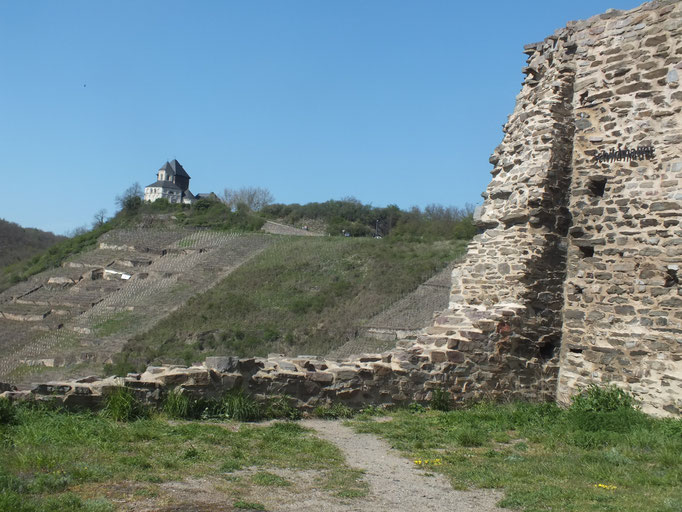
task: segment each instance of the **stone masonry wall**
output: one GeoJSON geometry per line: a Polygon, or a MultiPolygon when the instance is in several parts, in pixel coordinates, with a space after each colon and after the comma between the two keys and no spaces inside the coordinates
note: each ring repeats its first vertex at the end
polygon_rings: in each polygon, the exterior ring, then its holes
{"type": "Polygon", "coordinates": [[[240,387],[255,395],[288,395],[303,409],[338,401],[354,407],[429,400],[433,388],[449,389],[456,400],[514,398],[568,402],[570,396],[591,383],[614,383],[634,393],[643,402],[645,411],[660,415],[679,415],[682,411],[682,288],[679,275],[682,256],[682,93],[682,1],[660,0],[626,11],[611,11],[584,21],[572,22],[543,41],[526,46],[526,76],[514,110],[504,127],[504,138],[491,157],[493,177],[475,217],[482,232],[473,239],[465,261],[453,271],[449,308],[438,315],[426,334],[382,354],[366,354],[348,360],[327,360],[315,357],[213,358],[191,368],[157,367],[122,378],[91,378],[38,385],[31,393],[5,389],[4,395],[17,399],[26,396],[62,401],[67,405],[96,405],[111,387],[127,386],[147,402],[159,402],[172,387],[194,395],[209,395],[240,387]]]}
{"type": "Polygon", "coordinates": [[[615,383],[638,395],[649,413],[680,413],[682,406],[682,303],[678,273],[682,252],[682,233],[679,222],[682,211],[682,121],[679,76],[682,71],[682,17],[680,1],[651,2],[628,12],[613,11],[568,25],[540,43],[525,46],[528,57],[525,80],[514,111],[504,129],[504,140],[491,157],[493,177],[475,219],[484,232],[471,243],[466,263],[454,272],[450,308],[438,318],[428,337],[420,339],[424,354],[443,345],[456,351],[447,355],[468,370],[448,375],[447,384],[460,397],[491,395],[567,401],[571,395],[592,382],[615,383]]]}
{"type": "Polygon", "coordinates": [[[682,254],[682,92],[682,2],[651,3],[625,13],[602,15],[599,19],[574,26],[577,70],[573,103],[576,131],[573,154],[573,184],[570,195],[572,226],[570,230],[558,399],[565,403],[571,393],[591,382],[613,382],[628,389],[642,399],[645,411],[662,414],[682,412],[682,293],[678,275],[682,254]],[[652,147],[654,155],[616,155],[595,162],[595,155],[652,147]]]}

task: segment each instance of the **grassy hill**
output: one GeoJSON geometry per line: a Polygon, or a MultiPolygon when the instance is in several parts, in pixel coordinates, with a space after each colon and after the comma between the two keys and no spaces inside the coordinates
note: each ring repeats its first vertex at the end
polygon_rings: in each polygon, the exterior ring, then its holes
{"type": "Polygon", "coordinates": [[[210,355],[264,356],[272,352],[290,355],[305,354],[324,355],[356,336],[363,323],[411,291],[465,251],[466,241],[448,241],[428,242],[380,239],[331,237],[282,237],[279,241],[236,270],[206,293],[195,297],[150,330],[131,339],[118,357],[115,370],[122,372],[141,367],[149,363],[188,363],[201,360],[210,355]]]}
{"type": "Polygon", "coordinates": [[[0,268],[27,259],[57,243],[66,238],[52,233],[32,228],[25,228],[15,223],[0,219],[0,268]]]}
{"type": "Polygon", "coordinates": [[[69,258],[95,247],[99,237],[113,229],[141,227],[160,230],[183,228],[211,229],[217,231],[244,232],[258,231],[264,223],[264,219],[248,211],[242,210],[232,211],[222,203],[208,200],[201,200],[190,206],[176,204],[172,205],[165,201],[158,201],[154,203],[144,203],[137,197],[137,201],[131,201],[111,219],[89,231],[70,238],[60,237],[47,250],[35,251],[24,258],[0,269],[0,292],[19,282],[24,281],[34,275],[49,269],[59,267],[69,258]]]}
{"type": "MultiPolygon", "coordinates": [[[[463,253],[471,234],[471,216],[461,209],[434,207],[406,212],[394,207],[379,209],[350,200],[294,205],[289,219],[277,204],[268,212],[254,212],[240,204],[235,210],[220,202],[202,200],[192,205],[172,205],[162,201],[147,203],[132,195],[115,217],[92,230],[59,242],[40,254],[0,269],[0,347],[0,375],[9,375],[16,382],[29,382],[37,371],[53,378],[80,372],[100,373],[105,362],[111,365],[103,371],[122,373],[153,363],[192,363],[211,355],[265,356],[270,353],[327,355],[352,340],[360,351],[373,351],[358,337],[373,316],[382,313],[463,253]],[[269,217],[286,220],[289,225],[304,222],[313,228],[317,223],[335,236],[242,235],[247,232],[259,231],[269,217]],[[114,277],[127,274],[129,282],[114,277]],[[378,232],[384,237],[370,237],[378,232]]],[[[418,304],[428,317],[437,308],[418,304]]],[[[310,235],[314,230],[293,230],[310,235]]]]}

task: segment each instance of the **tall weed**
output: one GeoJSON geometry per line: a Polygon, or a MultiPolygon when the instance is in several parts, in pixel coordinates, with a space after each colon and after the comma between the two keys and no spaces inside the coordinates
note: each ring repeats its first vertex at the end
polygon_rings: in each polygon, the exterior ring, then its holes
{"type": "Polygon", "coordinates": [[[142,405],[129,389],[122,387],[114,390],[105,396],[105,406],[101,413],[105,416],[116,421],[131,421],[148,416],[148,409],[142,405]]]}
{"type": "Polygon", "coordinates": [[[165,400],[163,402],[162,409],[169,418],[178,419],[187,419],[194,416],[194,404],[190,397],[175,390],[171,390],[166,396],[165,400]]]}
{"type": "Polygon", "coordinates": [[[262,406],[255,400],[246,394],[241,389],[231,391],[225,394],[221,402],[220,410],[225,417],[239,421],[258,421],[264,418],[264,412],[262,406]]]}
{"type": "Polygon", "coordinates": [[[435,410],[447,412],[452,409],[452,397],[450,392],[445,389],[441,388],[433,389],[430,403],[430,407],[435,410]]]}

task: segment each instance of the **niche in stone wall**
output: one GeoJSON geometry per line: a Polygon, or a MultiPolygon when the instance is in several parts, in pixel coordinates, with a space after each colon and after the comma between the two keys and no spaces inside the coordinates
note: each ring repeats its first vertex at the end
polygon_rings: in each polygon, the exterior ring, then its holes
{"type": "Polygon", "coordinates": [[[679,284],[679,279],[676,268],[668,268],[666,273],[664,287],[671,287],[675,286],[679,284]]]}
{"type": "Polygon", "coordinates": [[[547,361],[551,359],[559,353],[557,349],[560,345],[560,340],[557,338],[553,338],[546,340],[543,344],[538,347],[538,355],[543,361],[547,361]]]}
{"type": "Polygon", "coordinates": [[[604,197],[605,187],[607,182],[607,178],[592,178],[589,180],[588,187],[591,195],[597,197],[604,197]]]}
{"type": "Polygon", "coordinates": [[[594,255],[594,247],[592,246],[578,246],[579,249],[582,257],[584,258],[593,257],[594,255]]]}

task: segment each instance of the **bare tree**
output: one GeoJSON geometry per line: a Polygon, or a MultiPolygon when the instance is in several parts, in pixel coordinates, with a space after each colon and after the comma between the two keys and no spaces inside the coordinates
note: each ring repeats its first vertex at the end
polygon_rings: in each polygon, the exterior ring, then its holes
{"type": "Polygon", "coordinates": [[[245,187],[238,189],[234,189],[226,188],[221,198],[223,202],[231,208],[236,208],[238,204],[244,204],[254,211],[258,211],[270,204],[274,201],[274,197],[268,189],[260,187],[245,187]]]}
{"type": "Polygon", "coordinates": [[[87,227],[88,226],[82,225],[84,226],[77,227],[73,229],[68,231],[66,234],[67,237],[72,238],[82,235],[88,232],[89,231],[87,227]]]}
{"type": "Polygon", "coordinates": [[[100,209],[94,214],[93,219],[93,228],[95,229],[102,226],[106,221],[106,213],[107,213],[106,209],[100,209]]]}
{"type": "Polygon", "coordinates": [[[116,196],[116,202],[121,209],[130,210],[134,210],[142,203],[143,194],[141,186],[136,182],[129,187],[120,195],[116,196]]]}

